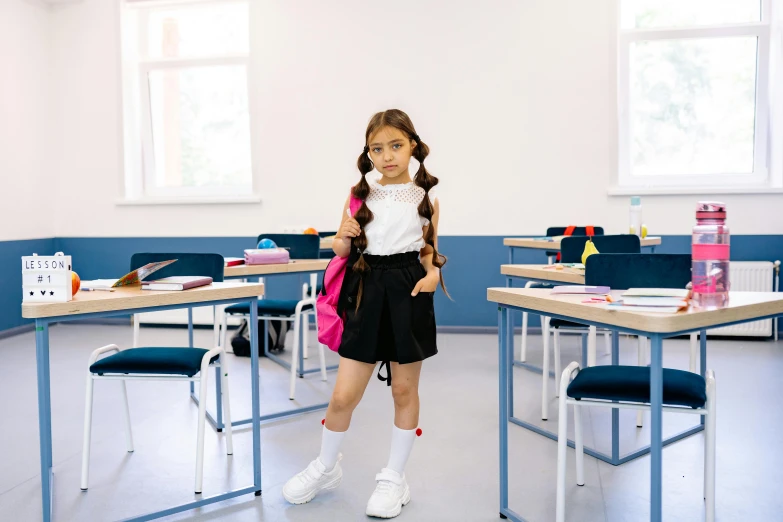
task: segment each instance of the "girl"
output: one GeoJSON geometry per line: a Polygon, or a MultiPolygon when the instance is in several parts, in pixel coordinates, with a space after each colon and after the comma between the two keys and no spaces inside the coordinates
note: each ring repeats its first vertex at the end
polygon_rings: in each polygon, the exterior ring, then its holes
{"type": "Polygon", "coordinates": [[[391,386],[395,410],[390,456],[387,464],[376,477],[376,488],[367,505],[366,515],[383,518],[395,518],[411,498],[404,471],[417,431],[419,412],[418,384],[423,360],[437,353],[433,295],[439,282],[445,291],[440,270],[447,260],[437,252],[438,201],[431,202],[429,192],[439,181],[428,173],[423,163],[430,150],[417,134],[409,117],[399,109],[374,114],[366,130],[364,149],[357,162],[362,177],[351,193],[363,202],[355,216],[350,217],[350,198],[345,203],[340,227],[333,248],[336,255],[349,258],[337,309],[344,318],[344,330],[339,350],[340,360],[335,387],[327,410],[319,457],[286,483],[282,493],[289,503],[300,504],[311,501],[319,491],[335,489],[342,479],[339,449],[350,423],[352,414],[362,397],[377,362],[381,362],[377,377],[391,386]],[[412,180],[409,171],[411,156],[421,164],[412,180]],[[366,176],[374,169],[381,174],[368,181],[366,176]],[[380,374],[386,365],[386,378],[380,374]]]}

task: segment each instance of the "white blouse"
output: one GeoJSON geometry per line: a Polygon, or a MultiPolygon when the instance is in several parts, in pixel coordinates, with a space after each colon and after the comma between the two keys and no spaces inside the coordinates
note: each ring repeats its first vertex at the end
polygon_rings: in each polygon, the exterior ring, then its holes
{"type": "MultiPolygon", "coordinates": [[[[425,245],[422,228],[429,224],[428,220],[418,214],[418,207],[425,195],[425,191],[413,182],[404,184],[380,185],[376,179],[370,179],[369,174],[367,180],[371,189],[366,201],[368,208],[372,211],[374,218],[365,228],[368,245],[364,253],[371,255],[390,255],[421,250],[425,245]]],[[[430,190],[430,198],[434,206],[435,198],[434,191],[430,190]]]]}

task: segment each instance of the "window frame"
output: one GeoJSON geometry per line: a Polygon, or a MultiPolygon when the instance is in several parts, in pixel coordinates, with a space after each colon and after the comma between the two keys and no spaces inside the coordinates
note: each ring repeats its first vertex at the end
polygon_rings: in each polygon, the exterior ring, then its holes
{"type": "MultiPolygon", "coordinates": [[[[134,22],[137,30],[131,37],[135,50],[125,49],[127,42],[122,47],[123,78],[121,83],[123,102],[123,131],[125,146],[125,200],[152,203],[164,201],[191,200],[200,204],[212,200],[223,202],[235,199],[239,202],[256,202],[252,152],[252,123],[250,127],[250,177],[248,185],[190,187],[186,186],[164,187],[157,185],[149,81],[150,72],[169,70],[181,70],[200,67],[241,65],[245,69],[248,104],[250,104],[250,49],[245,53],[219,54],[206,56],[167,58],[149,58],[148,47],[148,14],[155,8],[176,6],[184,7],[208,4],[245,4],[250,12],[250,1],[243,0],[123,0],[119,26],[125,31],[134,22]],[[130,12],[135,12],[136,20],[128,23],[123,19],[130,12]],[[134,58],[129,59],[125,52],[134,58]]],[[[252,111],[248,105],[248,118],[252,118],[252,111]]]]}
{"type": "Polygon", "coordinates": [[[716,24],[678,28],[669,27],[646,29],[623,29],[620,22],[623,0],[618,0],[617,6],[618,34],[617,63],[618,113],[618,190],[647,188],[653,190],[671,188],[673,192],[689,188],[712,189],[767,187],[773,185],[769,167],[770,128],[769,79],[770,67],[771,17],[769,0],[760,0],[761,21],[752,23],[716,24]],[[678,40],[713,38],[727,38],[749,36],[757,38],[756,84],[753,173],[720,172],[696,175],[669,173],[634,175],[632,171],[631,156],[632,131],[630,89],[630,50],[633,43],[643,41],[678,40]]]}

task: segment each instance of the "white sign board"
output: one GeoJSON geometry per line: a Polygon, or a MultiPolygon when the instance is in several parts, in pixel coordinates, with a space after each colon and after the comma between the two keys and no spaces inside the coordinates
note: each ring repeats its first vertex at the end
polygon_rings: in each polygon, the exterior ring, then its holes
{"type": "Polygon", "coordinates": [[[58,253],[53,256],[41,256],[35,255],[22,257],[23,295],[23,302],[67,302],[72,300],[72,290],[71,257],[58,253]]]}

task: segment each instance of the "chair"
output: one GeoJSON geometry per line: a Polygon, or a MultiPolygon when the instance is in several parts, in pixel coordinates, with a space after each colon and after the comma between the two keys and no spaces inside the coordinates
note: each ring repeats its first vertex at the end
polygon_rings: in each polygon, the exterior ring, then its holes
{"type": "MultiPolygon", "coordinates": [[[[317,274],[311,274],[310,283],[303,286],[301,299],[283,300],[262,298],[257,301],[258,314],[259,320],[265,320],[264,337],[268,335],[268,320],[292,321],[294,335],[292,356],[289,398],[294,401],[297,372],[301,379],[304,375],[303,359],[307,358],[307,348],[309,344],[309,319],[314,315],[317,295],[317,274]],[[300,353],[300,339],[303,346],[300,353]],[[304,330],[301,337],[300,330],[304,330]]],[[[300,234],[260,234],[257,239],[257,243],[265,238],[273,240],[277,246],[288,250],[291,259],[318,259],[320,251],[320,239],[318,235],[300,234]]],[[[246,302],[225,307],[222,317],[222,346],[227,346],[227,315],[250,315],[250,308],[246,302]]],[[[327,373],[324,348],[319,342],[319,352],[321,376],[323,381],[327,381],[327,373]]],[[[281,363],[286,368],[288,363],[281,363]]]]}
{"type": "MultiPolygon", "coordinates": [[[[556,510],[556,522],[565,522],[565,483],[567,452],[568,405],[574,406],[574,420],[577,486],[584,486],[584,452],[580,408],[586,406],[650,410],[650,367],[626,366],[600,366],[581,369],[577,362],[571,362],[563,372],[560,378],[556,510]]],[[[713,370],[708,371],[705,379],[700,375],[680,370],[663,368],[663,411],[700,415],[705,417],[704,496],[706,503],[706,522],[715,522],[716,437],[716,383],[713,370]]]]}
{"type": "MultiPolygon", "coordinates": [[[[92,412],[94,385],[95,380],[121,380],[127,452],[133,452],[134,448],[125,380],[156,380],[200,382],[200,387],[196,459],[195,493],[201,495],[203,479],[204,432],[206,412],[206,402],[209,368],[215,368],[217,400],[222,401],[226,425],[225,438],[227,455],[233,455],[233,443],[228,382],[228,371],[225,366],[224,349],[219,346],[208,349],[184,347],[138,347],[138,321],[134,320],[133,348],[121,349],[115,344],[106,345],[93,351],[89,359],[87,376],[81,480],[80,485],[83,492],[88,489],[92,412]],[[99,359],[100,355],[113,354],[99,359]]],[[[217,254],[135,254],[131,260],[131,271],[150,262],[174,259],[178,261],[156,272],[155,278],[190,275],[209,276],[217,283],[223,280],[223,257],[217,254]]]]}
{"type": "MultiPolygon", "coordinates": [[[[569,227],[549,227],[547,230],[546,237],[564,236],[569,227]]],[[[587,237],[587,226],[576,226],[571,235],[572,236],[580,236],[587,237]]],[[[599,236],[604,235],[604,227],[593,227],[594,236],[599,236]]],[[[551,265],[558,252],[547,251],[546,254],[551,265]]],[[[561,253],[562,251],[562,242],[561,244],[561,253]]]]}
{"type": "MultiPolygon", "coordinates": [[[[523,311],[522,316],[520,361],[525,362],[526,360],[528,313],[523,311]]],[[[564,236],[569,227],[547,227],[546,237],[564,236]]],[[[587,226],[575,227],[571,236],[582,236],[587,238],[587,226]]],[[[544,283],[538,283],[530,281],[526,283],[525,288],[547,288],[552,286],[544,283]]],[[[548,259],[548,264],[552,264],[559,252],[555,251],[545,251],[548,259]]],[[[593,227],[593,232],[595,236],[605,235],[603,227],[593,227]]],[[[542,334],[544,333],[543,324],[542,322],[542,334]]]]}
{"type": "MultiPolygon", "coordinates": [[[[592,326],[588,327],[578,323],[556,319],[552,320],[547,318],[543,319],[546,327],[541,334],[548,336],[551,329],[553,333],[553,346],[555,374],[555,393],[557,397],[561,369],[560,358],[560,332],[572,332],[583,333],[584,329],[588,328],[588,366],[594,366],[596,328],[592,326]]],[[[641,252],[640,239],[634,235],[606,235],[592,237],[599,252],[612,253],[624,253],[637,254],[641,252]]],[[[581,258],[584,251],[584,247],[589,238],[585,236],[564,237],[561,243],[562,263],[581,263],[581,258]]],[[[548,338],[544,345],[547,351],[544,355],[544,368],[542,384],[542,419],[547,421],[549,404],[548,396],[549,382],[549,375],[548,338]]],[[[604,336],[607,351],[611,351],[610,331],[606,330],[604,336]]],[[[611,286],[606,283],[601,284],[611,286]]]]}
{"type": "MultiPolygon", "coordinates": [[[[692,262],[690,254],[645,254],[623,255],[599,255],[588,257],[586,276],[586,284],[591,285],[605,284],[615,289],[642,288],[667,288],[684,289],[690,283],[692,262]]],[[[697,364],[699,347],[697,333],[690,333],[689,372],[698,373],[697,364]]],[[[648,340],[643,337],[639,337],[638,362],[639,366],[648,365],[648,340]]],[[[641,428],[643,412],[639,411],[637,415],[637,426],[641,428]]]]}

